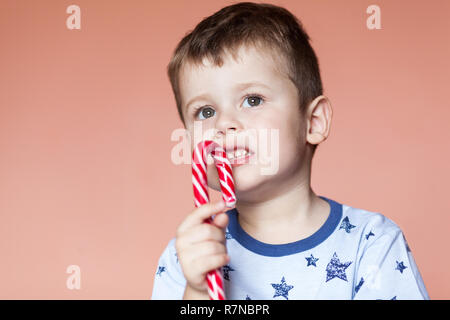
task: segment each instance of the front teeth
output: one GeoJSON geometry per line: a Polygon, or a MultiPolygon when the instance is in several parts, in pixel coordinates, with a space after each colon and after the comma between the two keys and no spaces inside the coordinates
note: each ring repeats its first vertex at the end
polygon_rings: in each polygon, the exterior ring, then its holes
{"type": "Polygon", "coordinates": [[[243,149],[240,149],[233,152],[227,152],[227,157],[230,159],[234,159],[242,157],[244,157],[250,153],[248,151],[243,149]]]}

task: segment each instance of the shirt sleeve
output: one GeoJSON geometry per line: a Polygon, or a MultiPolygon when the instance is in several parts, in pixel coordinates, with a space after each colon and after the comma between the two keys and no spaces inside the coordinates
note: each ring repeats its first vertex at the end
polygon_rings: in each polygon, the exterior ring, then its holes
{"type": "Polygon", "coordinates": [[[175,237],[169,241],[169,243],[163,252],[159,260],[154,279],[152,296],[152,300],[182,300],[183,298],[186,282],[180,265],[177,258],[174,242],[175,244],[175,237]]]}
{"type": "Polygon", "coordinates": [[[369,300],[428,300],[430,299],[419,271],[407,242],[401,229],[398,227],[383,234],[366,247],[360,259],[356,272],[355,284],[353,292],[353,299],[369,300]]]}

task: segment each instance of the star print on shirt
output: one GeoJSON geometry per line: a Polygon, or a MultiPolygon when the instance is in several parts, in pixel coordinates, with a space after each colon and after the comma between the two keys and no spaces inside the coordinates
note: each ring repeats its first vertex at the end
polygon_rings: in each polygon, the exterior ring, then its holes
{"type": "Polygon", "coordinates": [[[357,293],[360,289],[364,282],[364,280],[362,276],[359,283],[355,288],[355,292],[357,293]]]}
{"type": "Polygon", "coordinates": [[[336,277],[341,279],[345,281],[347,281],[345,270],[349,267],[352,262],[349,262],[341,263],[336,253],[336,251],[328,264],[326,268],[327,276],[326,282],[336,277]]]}
{"type": "Polygon", "coordinates": [[[253,300],[248,296],[250,295],[247,295],[245,300],[253,300]]]}
{"type": "Polygon", "coordinates": [[[286,284],[285,277],[283,276],[280,284],[271,284],[274,289],[275,289],[275,293],[273,297],[274,298],[280,296],[284,297],[287,301],[288,299],[288,291],[295,287],[294,286],[286,284]]]}
{"type": "Polygon", "coordinates": [[[312,254],[311,253],[311,257],[305,257],[305,258],[307,261],[307,266],[308,266],[312,265],[316,267],[316,263],[319,259],[318,258],[314,258],[312,254]]]}
{"type": "Polygon", "coordinates": [[[157,275],[161,276],[162,272],[167,271],[164,269],[167,269],[163,266],[158,266],[158,268],[157,275]]]}
{"type": "Polygon", "coordinates": [[[404,272],[402,271],[408,267],[406,265],[405,267],[402,260],[400,263],[397,261],[396,260],[397,266],[395,270],[399,270],[402,274],[404,272]]]}
{"type": "Polygon", "coordinates": [[[376,234],[372,233],[372,231],[369,232],[369,233],[365,235],[366,239],[367,240],[368,240],[370,236],[374,236],[376,234]]]}
{"type": "Polygon", "coordinates": [[[226,230],[225,237],[226,240],[233,239],[231,234],[227,231],[226,230]]]}
{"type": "Polygon", "coordinates": [[[175,255],[177,264],[178,262],[178,256],[176,252],[175,255]]]}
{"type": "Polygon", "coordinates": [[[346,216],[343,220],[341,224],[339,229],[345,229],[346,232],[349,233],[351,232],[351,229],[357,227],[353,225],[352,225],[349,220],[348,216],[346,216]]]}
{"type": "Polygon", "coordinates": [[[230,281],[229,276],[229,272],[232,271],[236,271],[229,266],[230,265],[226,265],[222,267],[223,273],[223,278],[226,280],[230,281]]]}

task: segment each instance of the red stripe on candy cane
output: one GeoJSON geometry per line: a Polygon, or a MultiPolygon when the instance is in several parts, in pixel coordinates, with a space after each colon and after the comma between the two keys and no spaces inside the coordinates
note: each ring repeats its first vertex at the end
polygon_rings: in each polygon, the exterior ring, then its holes
{"type": "MultiPolygon", "coordinates": [[[[199,142],[193,151],[192,160],[192,178],[194,194],[194,201],[196,208],[209,202],[209,197],[207,181],[207,157],[210,153],[213,158],[216,168],[218,172],[219,180],[223,199],[227,207],[233,207],[236,202],[236,198],[234,186],[234,181],[230,162],[226,156],[225,150],[216,143],[209,140],[199,142]]],[[[219,269],[208,272],[206,278],[208,286],[208,292],[211,300],[225,300],[225,296],[224,289],[222,271],[219,269]]],[[[210,223],[213,221],[209,218],[205,222],[210,223]]]]}

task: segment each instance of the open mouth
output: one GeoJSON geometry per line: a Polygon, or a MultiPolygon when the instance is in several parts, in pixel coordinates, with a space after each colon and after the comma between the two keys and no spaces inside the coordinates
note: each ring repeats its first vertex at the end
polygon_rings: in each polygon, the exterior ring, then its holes
{"type": "Polygon", "coordinates": [[[227,157],[229,160],[231,165],[233,166],[237,166],[249,163],[249,159],[254,155],[254,153],[245,148],[241,148],[232,151],[228,150],[226,151],[227,157]]]}

